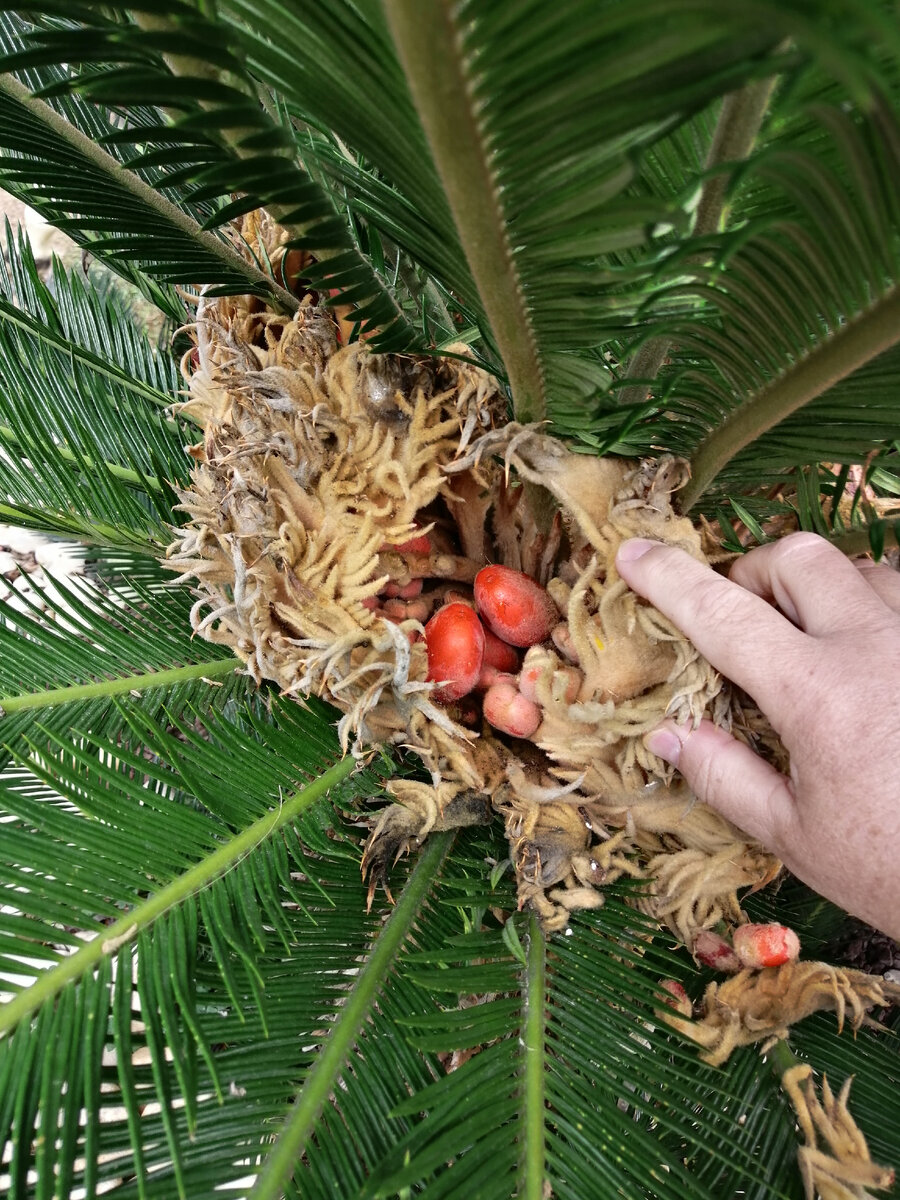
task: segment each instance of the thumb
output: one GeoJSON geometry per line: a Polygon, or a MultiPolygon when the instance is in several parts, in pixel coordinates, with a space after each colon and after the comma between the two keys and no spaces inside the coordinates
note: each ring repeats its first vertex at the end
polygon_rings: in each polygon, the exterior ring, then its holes
{"type": "Polygon", "coordinates": [[[678,768],[699,800],[710,805],[745,832],[776,852],[789,838],[788,830],[795,817],[795,801],[789,780],[737,739],[708,720],[703,720],[696,729],[669,720],[643,738],[647,748],[678,768]]]}

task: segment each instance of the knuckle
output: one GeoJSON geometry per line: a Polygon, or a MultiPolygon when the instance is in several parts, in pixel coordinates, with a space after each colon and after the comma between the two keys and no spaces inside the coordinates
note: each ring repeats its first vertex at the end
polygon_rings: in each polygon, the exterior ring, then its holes
{"type": "Polygon", "coordinates": [[[773,556],[776,561],[787,562],[799,559],[806,561],[813,559],[840,553],[825,540],[817,534],[800,530],[785,537],[776,543],[773,552],[773,556]]]}
{"type": "Polygon", "coordinates": [[[783,858],[784,853],[796,840],[796,812],[787,787],[787,781],[780,776],[773,784],[763,799],[761,809],[767,832],[766,841],[770,849],[783,858]]]}
{"type": "Polygon", "coordinates": [[[715,801],[719,794],[723,782],[721,764],[714,756],[706,754],[697,756],[686,765],[689,781],[693,791],[704,802],[715,801]]]}
{"type": "Polygon", "coordinates": [[[687,598],[693,622],[699,628],[725,628],[738,625],[743,620],[744,596],[733,586],[711,574],[709,578],[699,581],[690,591],[687,598]]]}
{"type": "Polygon", "coordinates": [[[873,590],[883,598],[889,597],[893,598],[900,597],[900,571],[888,565],[874,562],[868,559],[856,560],[854,565],[860,576],[873,590]]]}
{"type": "Polygon", "coordinates": [[[780,539],[776,544],[776,548],[785,551],[797,552],[806,549],[821,549],[829,544],[819,535],[809,531],[796,531],[780,539]]]}
{"type": "Polygon", "coordinates": [[[685,552],[674,546],[664,543],[658,543],[647,555],[644,561],[658,579],[669,579],[674,575],[682,574],[686,567],[689,567],[692,560],[685,552]]]}
{"type": "Polygon", "coordinates": [[[730,764],[730,739],[722,739],[712,724],[704,722],[688,735],[684,742],[679,766],[696,795],[705,802],[714,801],[720,797],[727,786],[730,764]]]}
{"type": "Polygon", "coordinates": [[[853,560],[853,564],[861,574],[869,576],[892,576],[896,574],[894,570],[882,563],[877,563],[871,559],[865,558],[853,560]]]}

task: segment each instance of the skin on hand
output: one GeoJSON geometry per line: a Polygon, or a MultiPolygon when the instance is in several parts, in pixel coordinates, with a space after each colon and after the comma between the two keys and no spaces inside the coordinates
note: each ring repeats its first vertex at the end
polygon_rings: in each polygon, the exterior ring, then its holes
{"type": "Polygon", "coordinates": [[[795,874],[821,894],[900,940],[900,573],[867,561],[854,564],[817,534],[797,533],[749,552],[733,564],[728,580],[679,549],[638,538],[622,544],[615,563],[623,579],[675,623],[717,670],[751,695],[780,735],[791,756],[790,777],[784,776],[729,734],[704,720],[696,730],[666,722],[645,739],[649,749],[679,767],[695,794],[776,853],[795,874]]]}

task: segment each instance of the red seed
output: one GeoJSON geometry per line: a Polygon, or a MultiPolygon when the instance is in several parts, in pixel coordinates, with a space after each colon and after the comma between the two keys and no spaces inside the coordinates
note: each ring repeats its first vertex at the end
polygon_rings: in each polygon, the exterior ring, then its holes
{"type": "Polygon", "coordinates": [[[423,580],[420,578],[413,578],[407,584],[401,585],[394,582],[388,582],[384,587],[381,594],[386,597],[391,598],[411,599],[416,597],[422,592],[423,586],[423,580]]]}
{"type": "MultiPolygon", "coordinates": [[[[553,698],[571,705],[576,700],[583,680],[583,675],[572,666],[553,670],[550,682],[553,698]],[[564,681],[561,685],[558,681],[561,676],[564,681]]],[[[547,668],[542,664],[533,663],[523,667],[519,677],[519,689],[528,699],[537,700],[536,689],[537,682],[547,668]]]]}
{"type": "Polygon", "coordinates": [[[484,718],[495,728],[517,738],[527,738],[533,735],[541,724],[542,716],[540,708],[533,702],[524,697],[511,683],[499,682],[490,686],[484,696],[483,707],[484,718]]]}
{"type": "Polygon", "coordinates": [[[563,675],[566,681],[563,697],[566,703],[574,703],[578,697],[584,677],[580,671],[572,667],[567,667],[561,669],[557,674],[563,675]]]}
{"type": "Polygon", "coordinates": [[[400,587],[397,594],[401,599],[409,600],[419,596],[423,589],[423,578],[412,578],[410,582],[400,587]]]}
{"type": "Polygon", "coordinates": [[[776,967],[798,958],[800,950],[799,938],[795,932],[788,927],[775,923],[766,924],[749,924],[738,927],[733,936],[734,950],[743,967],[753,968],[776,967]]]}
{"type": "Polygon", "coordinates": [[[382,551],[393,551],[398,553],[419,554],[427,554],[431,552],[432,548],[432,544],[428,535],[417,535],[401,543],[390,543],[386,542],[381,546],[382,551]]]}
{"type": "Polygon", "coordinates": [[[386,600],[383,606],[383,613],[387,618],[398,621],[406,619],[407,614],[405,602],[395,598],[391,598],[386,600]]]}
{"type": "Polygon", "coordinates": [[[692,948],[693,956],[702,964],[715,970],[726,972],[735,972],[741,969],[741,964],[732,946],[727,940],[711,930],[702,930],[694,936],[692,948]]]}
{"type": "Polygon", "coordinates": [[[519,655],[516,649],[496,636],[490,629],[485,629],[485,645],[484,662],[502,672],[517,673],[519,666],[519,655]]]}
{"type": "Polygon", "coordinates": [[[583,680],[582,673],[575,668],[567,665],[561,666],[557,657],[553,652],[542,646],[533,646],[526,653],[519,676],[518,685],[520,691],[526,698],[542,703],[549,703],[544,687],[549,688],[549,696],[558,704],[571,704],[577,699],[583,680]],[[539,700],[537,690],[539,681],[543,681],[542,691],[543,698],[539,700]]]}
{"type": "Polygon", "coordinates": [[[430,538],[426,535],[419,535],[395,546],[396,551],[400,553],[417,554],[427,554],[431,552],[432,546],[430,538]]]}
{"type": "Polygon", "coordinates": [[[660,980],[659,986],[667,994],[662,997],[664,1004],[687,1018],[691,1018],[693,1014],[693,1007],[684,987],[680,982],[669,979],[660,980]]]}
{"type": "Polygon", "coordinates": [[[476,686],[476,690],[485,691],[496,683],[508,683],[516,689],[517,683],[517,677],[511,673],[503,672],[484,661],[476,686]]]}
{"type": "Polygon", "coordinates": [[[407,619],[414,619],[424,624],[428,618],[430,611],[430,605],[424,601],[417,599],[405,601],[407,619]]]}
{"type": "Polygon", "coordinates": [[[542,678],[549,680],[557,661],[555,656],[545,647],[535,645],[528,649],[524,657],[518,683],[519,689],[526,698],[537,702],[536,688],[538,681],[542,678]]]}
{"type": "Polygon", "coordinates": [[[383,614],[390,620],[399,621],[411,619],[423,622],[427,619],[429,611],[428,604],[418,599],[407,601],[396,598],[392,598],[385,601],[383,608],[383,614]]]}
{"type": "Polygon", "coordinates": [[[425,636],[428,664],[427,680],[438,683],[431,696],[440,703],[448,703],[459,699],[473,689],[480,674],[484,652],[484,631],[476,613],[464,603],[445,605],[425,625],[425,636]]]}
{"type": "Polygon", "coordinates": [[[474,594],[478,611],[492,631],[505,642],[518,647],[531,646],[546,639],[559,618],[559,613],[552,599],[542,587],[524,573],[503,566],[495,565],[481,569],[474,580],[474,594]]]}

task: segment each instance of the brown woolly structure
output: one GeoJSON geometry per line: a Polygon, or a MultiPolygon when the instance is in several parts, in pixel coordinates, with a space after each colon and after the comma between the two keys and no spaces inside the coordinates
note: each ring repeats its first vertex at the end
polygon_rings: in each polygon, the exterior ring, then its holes
{"type": "Polygon", "coordinates": [[[614,569],[619,542],[636,534],[661,539],[704,559],[701,533],[670,504],[683,472],[674,460],[632,462],[577,455],[535,428],[504,422],[506,401],[495,380],[465,359],[465,345],[434,359],[372,354],[360,343],[339,347],[339,325],[326,311],[307,303],[292,318],[266,311],[249,296],[202,300],[195,325],[196,350],[183,360],[191,394],[182,411],[203,427],[191,487],[179,497],[190,518],[170,552],[171,565],[201,589],[192,617],[198,634],[234,649],[255,679],[272,679],[287,696],[321,695],[344,712],[338,727],[343,745],[359,755],[379,742],[405,747],[419,756],[431,780],[390,785],[397,803],[380,813],[365,851],[373,888],[398,854],[421,842],[429,831],[489,820],[492,807],[505,821],[522,904],[532,905],[549,930],[563,927],[571,911],[600,904],[602,885],[625,875],[648,881],[643,906],[690,945],[696,930],[742,919],[736,892],[768,882],[780,865],[761,847],[692,796],[641,740],[665,715],[696,723],[705,715],[783,760],[783,752],[758,712],[747,708],[667,619],[629,591],[614,569]],[[423,623],[449,598],[470,602],[477,570],[493,562],[525,572],[545,587],[560,611],[553,637],[529,651],[542,722],[527,741],[500,733],[483,720],[476,699],[438,705],[428,682],[423,623]],[[532,505],[549,490],[557,510],[550,520],[532,505]]]}
{"type": "Polygon", "coordinates": [[[869,1020],[867,1014],[870,1009],[900,1002],[900,986],[866,973],[812,961],[796,961],[760,970],[746,969],[722,982],[710,982],[702,999],[700,1018],[693,1021],[685,1020],[668,1010],[661,1011],[663,1019],[702,1047],[701,1057],[712,1065],[722,1065],[736,1047],[786,1037],[790,1026],[817,1011],[830,1010],[836,1013],[840,1033],[847,1018],[854,1031],[869,1020]]]}
{"type": "Polygon", "coordinates": [[[873,1163],[864,1137],[849,1111],[847,1103],[852,1077],[845,1081],[836,1098],[824,1077],[821,1084],[822,1100],[817,1097],[810,1064],[801,1064],[786,1071],[781,1081],[796,1111],[804,1143],[797,1153],[807,1200],[870,1200],[870,1188],[882,1190],[893,1186],[895,1178],[893,1169],[873,1163]]]}
{"type": "MultiPolygon", "coordinates": [[[[701,1058],[712,1066],[722,1066],[738,1047],[760,1043],[761,1052],[792,1056],[784,1044],[791,1026],[820,1010],[835,1012],[839,1034],[847,1022],[854,1032],[864,1025],[882,1028],[869,1012],[900,1002],[900,986],[875,975],[814,961],[790,961],[776,967],[742,970],[723,981],[710,982],[699,1004],[693,1007],[681,987],[669,980],[661,982],[660,995],[665,1005],[656,1012],[660,1019],[699,1046],[701,1058]]],[[[882,1190],[894,1185],[895,1170],[872,1162],[865,1138],[846,1105],[853,1077],[847,1078],[836,1098],[823,1077],[820,1100],[816,1092],[811,1064],[794,1061],[795,1065],[780,1068],[782,1086],[796,1113],[804,1143],[797,1152],[807,1200],[873,1200],[869,1189],[882,1190]]]]}

